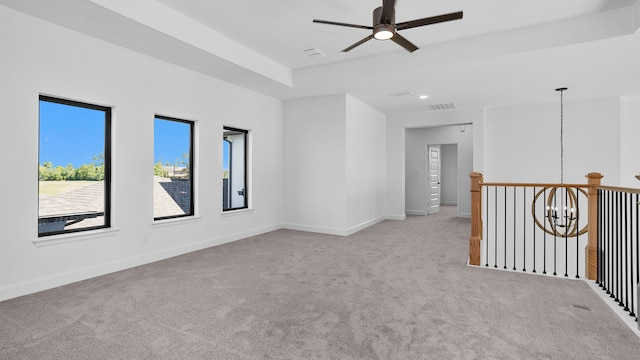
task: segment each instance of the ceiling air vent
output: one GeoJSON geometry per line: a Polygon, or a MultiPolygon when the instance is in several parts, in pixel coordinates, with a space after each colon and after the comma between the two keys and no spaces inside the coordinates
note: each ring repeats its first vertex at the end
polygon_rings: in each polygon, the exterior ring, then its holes
{"type": "Polygon", "coordinates": [[[326,54],[321,50],[317,48],[308,48],[310,49],[305,49],[304,51],[307,55],[313,59],[317,59],[326,58],[326,54]]]}
{"type": "Polygon", "coordinates": [[[442,104],[439,104],[429,105],[429,108],[434,111],[441,110],[451,110],[456,109],[456,105],[453,103],[446,103],[442,104]]]}
{"type": "Polygon", "coordinates": [[[399,91],[394,93],[389,94],[389,96],[395,97],[411,95],[409,91],[399,91]]]}

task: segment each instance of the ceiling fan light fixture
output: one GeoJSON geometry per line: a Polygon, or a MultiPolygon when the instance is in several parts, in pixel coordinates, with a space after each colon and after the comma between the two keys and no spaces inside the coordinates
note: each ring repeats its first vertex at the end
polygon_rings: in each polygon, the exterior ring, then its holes
{"type": "Polygon", "coordinates": [[[412,43],[401,35],[398,31],[429,25],[462,19],[463,15],[462,11],[397,23],[395,20],[395,8],[396,0],[382,0],[382,6],[375,8],[372,13],[372,26],[314,19],[313,22],[325,24],[363,29],[372,30],[372,34],[342,50],[342,52],[347,52],[367,42],[372,39],[381,40],[391,40],[395,43],[411,53],[419,49],[416,45],[412,43]]]}
{"type": "Polygon", "coordinates": [[[394,30],[392,26],[388,24],[380,24],[374,27],[374,38],[378,40],[387,40],[393,37],[394,34],[394,30]]]}

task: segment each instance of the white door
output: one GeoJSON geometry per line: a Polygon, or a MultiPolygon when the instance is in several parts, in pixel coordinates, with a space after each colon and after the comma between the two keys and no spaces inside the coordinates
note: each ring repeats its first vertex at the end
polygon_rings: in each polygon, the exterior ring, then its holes
{"type": "Polygon", "coordinates": [[[440,167],[441,163],[440,158],[440,145],[427,145],[426,163],[427,171],[424,172],[427,176],[426,186],[427,214],[434,214],[439,212],[440,202],[440,194],[441,190],[440,185],[440,167]]]}

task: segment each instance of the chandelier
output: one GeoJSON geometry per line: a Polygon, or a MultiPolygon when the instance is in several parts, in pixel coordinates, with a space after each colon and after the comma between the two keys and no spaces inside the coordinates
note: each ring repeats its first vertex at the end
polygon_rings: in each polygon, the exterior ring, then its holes
{"type": "Polygon", "coordinates": [[[565,237],[575,237],[583,234],[587,232],[588,228],[586,223],[582,229],[579,228],[579,198],[583,198],[586,204],[588,196],[585,190],[580,188],[574,189],[564,184],[564,115],[563,92],[568,89],[564,87],[556,89],[560,94],[560,185],[553,187],[545,187],[536,193],[532,205],[532,212],[536,225],[545,232],[554,236],[565,237]],[[536,203],[543,198],[544,222],[541,222],[536,215],[536,203]]]}

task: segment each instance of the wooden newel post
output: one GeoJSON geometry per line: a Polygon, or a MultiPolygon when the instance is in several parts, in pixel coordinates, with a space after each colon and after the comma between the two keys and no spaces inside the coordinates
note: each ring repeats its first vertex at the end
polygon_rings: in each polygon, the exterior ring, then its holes
{"type": "Polygon", "coordinates": [[[477,172],[473,172],[470,174],[471,184],[471,234],[469,242],[469,264],[479,266],[480,264],[480,245],[482,230],[482,226],[481,211],[482,207],[481,188],[481,183],[483,180],[483,175],[477,172]]]}
{"type": "Polygon", "coordinates": [[[595,172],[593,172],[586,175],[588,179],[588,243],[585,252],[586,277],[591,280],[597,280],[598,265],[597,260],[598,251],[597,246],[598,226],[598,196],[597,187],[601,185],[602,174],[595,172]]]}

